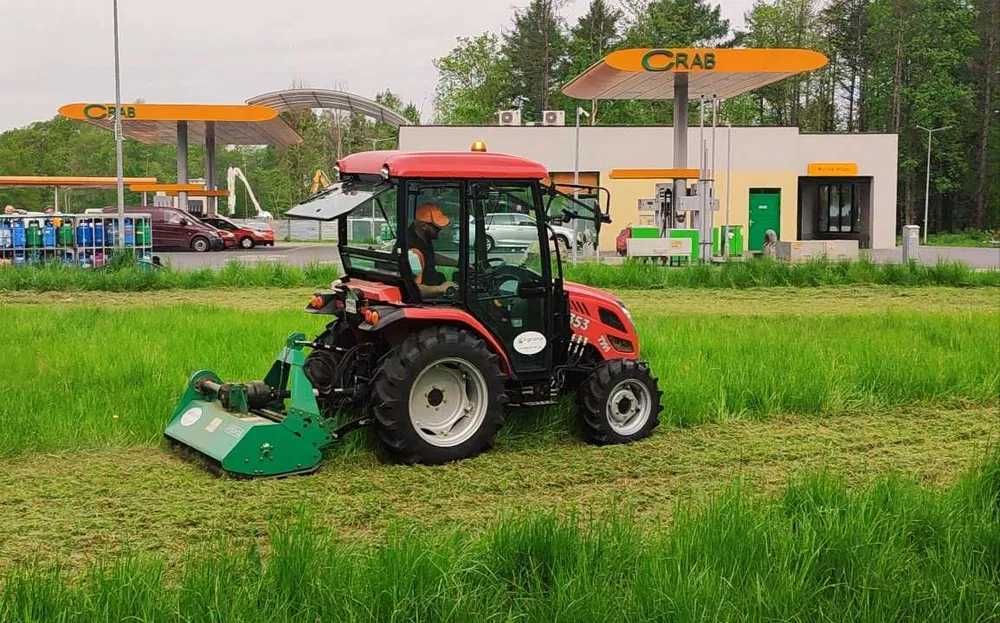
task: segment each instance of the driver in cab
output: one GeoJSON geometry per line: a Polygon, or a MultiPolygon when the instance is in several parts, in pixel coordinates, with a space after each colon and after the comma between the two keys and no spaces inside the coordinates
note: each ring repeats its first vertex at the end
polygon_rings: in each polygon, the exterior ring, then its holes
{"type": "Polygon", "coordinates": [[[456,288],[455,282],[447,280],[444,274],[437,270],[438,264],[445,266],[458,266],[457,260],[435,252],[433,243],[439,236],[442,230],[449,225],[450,220],[437,203],[431,202],[423,202],[416,207],[413,220],[406,230],[406,240],[408,251],[408,262],[421,295],[424,299],[445,296],[450,288],[456,288]]]}

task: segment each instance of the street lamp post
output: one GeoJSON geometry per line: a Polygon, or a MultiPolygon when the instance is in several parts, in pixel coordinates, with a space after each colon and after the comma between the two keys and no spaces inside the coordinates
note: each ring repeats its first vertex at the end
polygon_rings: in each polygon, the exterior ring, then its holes
{"type": "MultiPolygon", "coordinates": [[[[579,187],[579,172],[580,142],[580,121],[581,115],[585,116],[589,118],[590,114],[585,110],[578,106],[576,110],[575,119],[575,144],[574,167],[574,185],[579,187]]],[[[572,260],[575,265],[578,260],[578,247],[577,240],[578,236],[577,219],[573,219],[573,231],[574,239],[572,242],[572,260]]],[[[578,198],[578,188],[574,188],[574,199],[578,198]]]]}
{"type": "Polygon", "coordinates": [[[918,125],[916,126],[928,133],[927,146],[927,161],[926,170],[925,193],[925,204],[923,224],[924,229],[923,242],[925,246],[927,244],[928,236],[929,200],[929,185],[931,165],[931,151],[932,137],[933,133],[951,128],[952,126],[945,126],[931,129],[918,125]]]}
{"type": "Polygon", "coordinates": [[[117,246],[124,247],[124,222],[125,218],[124,209],[124,193],[123,156],[121,116],[120,73],[118,23],[118,0],[113,0],[114,57],[115,77],[115,102],[114,125],[116,156],[116,169],[118,232],[117,239],[117,246]]]}

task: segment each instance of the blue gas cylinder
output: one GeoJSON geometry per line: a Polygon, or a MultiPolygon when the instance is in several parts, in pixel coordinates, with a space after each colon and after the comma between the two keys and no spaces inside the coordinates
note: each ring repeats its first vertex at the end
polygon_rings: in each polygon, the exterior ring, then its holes
{"type": "Polygon", "coordinates": [[[126,247],[132,247],[135,243],[135,231],[133,219],[126,217],[124,227],[124,243],[126,247]]]}
{"type": "Polygon", "coordinates": [[[43,246],[46,248],[54,248],[56,245],[56,230],[51,220],[46,220],[42,230],[43,246]]]}
{"type": "Polygon", "coordinates": [[[12,230],[12,246],[15,248],[19,248],[23,249],[26,245],[26,233],[24,223],[19,219],[13,223],[12,230]]]}
{"type": "Polygon", "coordinates": [[[112,247],[117,245],[117,240],[118,222],[116,218],[112,220],[108,220],[105,225],[104,238],[105,246],[112,247]]]}
{"type": "Polygon", "coordinates": [[[93,226],[89,219],[83,219],[78,223],[76,231],[78,247],[88,247],[93,246],[93,226]]]}
{"type": "Polygon", "coordinates": [[[99,219],[95,219],[93,227],[94,231],[94,245],[98,247],[105,246],[105,230],[103,220],[99,219]]]}
{"type": "Polygon", "coordinates": [[[0,248],[12,248],[12,238],[10,224],[8,220],[0,220],[0,248]]]}

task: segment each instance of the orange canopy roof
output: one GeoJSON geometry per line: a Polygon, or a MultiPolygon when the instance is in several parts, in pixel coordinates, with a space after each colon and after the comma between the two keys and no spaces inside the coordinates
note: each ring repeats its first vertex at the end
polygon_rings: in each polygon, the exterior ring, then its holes
{"type": "MultiPolygon", "coordinates": [[[[117,187],[117,177],[59,176],[0,176],[0,186],[47,187],[109,188],[117,187]]],[[[127,185],[145,183],[154,183],[158,180],[154,177],[126,177],[123,182],[127,185]]]]}
{"type": "MultiPolygon", "coordinates": [[[[206,122],[214,122],[217,143],[224,145],[271,145],[286,146],[299,143],[303,140],[291,127],[280,118],[276,109],[263,105],[175,104],[153,104],[138,103],[121,105],[121,116],[123,132],[126,137],[150,144],[176,144],[176,128],[179,121],[187,122],[189,141],[203,143],[206,122]]],[[[115,105],[96,101],[92,103],[79,102],[65,105],[59,108],[59,114],[67,118],[85,121],[109,130],[113,129],[115,105]]]]}
{"type": "Polygon", "coordinates": [[[711,96],[729,98],[797,74],[818,69],[826,65],[829,60],[820,52],[803,49],[662,48],[635,48],[615,51],[590,67],[563,87],[564,94],[580,99],[629,99],[668,100],[674,98],[675,76],[682,74],[688,77],[688,97],[711,96]]]}

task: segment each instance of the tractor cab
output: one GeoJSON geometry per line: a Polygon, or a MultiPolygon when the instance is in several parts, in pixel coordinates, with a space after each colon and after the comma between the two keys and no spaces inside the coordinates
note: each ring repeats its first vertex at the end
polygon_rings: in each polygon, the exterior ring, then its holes
{"type": "Polygon", "coordinates": [[[425,307],[450,307],[465,311],[500,343],[513,373],[523,379],[548,379],[552,365],[561,363],[571,334],[568,300],[563,284],[560,254],[568,251],[570,234],[563,225],[574,219],[587,219],[598,231],[608,213],[544,183],[549,174],[540,164],[513,156],[481,152],[441,153],[366,152],[346,157],[338,163],[339,182],[287,212],[292,217],[337,221],[339,250],[346,277],[365,294],[365,283],[387,284],[399,289],[399,303],[425,307]]]}

